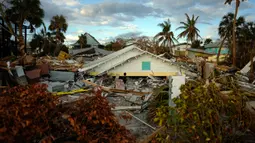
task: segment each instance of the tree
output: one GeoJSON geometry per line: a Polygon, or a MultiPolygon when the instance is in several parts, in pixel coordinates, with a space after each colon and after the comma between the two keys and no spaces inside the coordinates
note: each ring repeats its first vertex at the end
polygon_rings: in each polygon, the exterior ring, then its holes
{"type": "Polygon", "coordinates": [[[159,23],[158,26],[160,26],[162,29],[161,33],[160,31],[154,38],[158,41],[157,42],[166,47],[169,47],[169,53],[173,53],[172,50],[171,46],[172,47],[175,43],[178,43],[178,40],[174,37],[174,33],[171,30],[171,23],[169,19],[168,20],[163,22],[164,23],[159,23]]]}
{"type": "Polygon", "coordinates": [[[245,25],[247,26],[247,30],[249,34],[247,34],[248,38],[250,42],[251,47],[250,48],[250,59],[251,65],[250,70],[250,74],[249,78],[250,82],[253,82],[255,78],[254,75],[254,61],[253,61],[255,49],[255,23],[253,22],[249,22],[245,25]]]}
{"type": "Polygon", "coordinates": [[[63,35],[63,31],[65,33],[67,31],[68,25],[66,20],[64,16],[62,15],[58,16],[60,15],[55,15],[57,16],[53,16],[52,18],[48,29],[53,32],[53,34],[57,35],[56,36],[55,38],[57,42],[63,43],[65,38],[64,33],[63,35]]]}
{"type": "Polygon", "coordinates": [[[237,56],[239,59],[237,66],[240,66],[240,62],[242,67],[248,63],[249,60],[251,64],[250,67],[249,76],[250,82],[253,82],[254,80],[254,62],[253,62],[255,46],[255,23],[253,22],[245,22],[238,32],[237,37],[237,41],[238,46],[237,51],[237,56]]]}
{"type": "Polygon", "coordinates": [[[81,34],[79,37],[78,35],[79,39],[77,42],[80,44],[81,50],[87,43],[87,38],[85,34],[81,34]]]}
{"type": "Polygon", "coordinates": [[[34,27],[38,27],[42,24],[43,20],[42,19],[44,16],[44,12],[42,8],[39,6],[41,5],[40,0],[10,0],[9,5],[10,3],[11,7],[6,9],[6,15],[1,15],[3,16],[7,16],[4,18],[8,21],[11,21],[18,24],[18,29],[19,33],[18,37],[19,43],[19,50],[22,56],[25,55],[25,46],[23,32],[23,25],[25,21],[28,22],[29,22],[30,26],[29,26],[32,31],[33,31],[34,27]]]}
{"type": "Polygon", "coordinates": [[[54,55],[56,56],[59,52],[61,49],[61,44],[64,43],[65,36],[64,36],[63,32],[65,33],[67,31],[68,25],[66,20],[64,16],[62,15],[55,15],[57,16],[53,16],[52,18],[48,29],[53,32],[51,33],[57,36],[55,38],[57,45],[57,46],[55,50],[54,51],[54,55]]]}
{"type": "Polygon", "coordinates": [[[204,46],[205,45],[212,43],[212,39],[210,38],[206,38],[204,42],[204,46]]]}
{"type": "MultiPolygon", "coordinates": [[[[219,25],[218,32],[218,33],[220,36],[222,40],[220,46],[219,51],[218,49],[217,59],[217,63],[219,63],[219,58],[221,50],[226,39],[227,39],[230,46],[232,42],[234,42],[230,39],[232,39],[232,33],[233,27],[234,15],[233,13],[229,13],[225,15],[224,15],[219,25]]],[[[245,21],[243,17],[239,17],[237,20],[237,27],[240,27],[245,21]]],[[[234,29],[240,31],[240,28],[236,28],[234,29]]],[[[233,50],[233,49],[232,47],[231,54],[232,56],[233,50]]],[[[230,47],[228,48],[231,49],[230,47]]]]}
{"type": "Polygon", "coordinates": [[[193,14],[191,19],[187,13],[185,13],[187,19],[186,23],[184,22],[179,22],[183,25],[179,27],[175,30],[185,30],[181,32],[178,36],[178,38],[182,38],[186,37],[188,43],[189,40],[192,44],[193,41],[198,39],[198,37],[202,38],[201,37],[199,34],[200,31],[199,30],[196,26],[197,21],[199,17],[200,16],[195,17],[193,14]]]}
{"type": "Polygon", "coordinates": [[[191,48],[200,49],[204,49],[201,45],[203,42],[199,40],[194,40],[191,45],[191,48]]]}
{"type": "MultiPolygon", "coordinates": [[[[233,60],[232,58],[233,62],[233,66],[236,66],[236,30],[235,32],[236,26],[236,20],[240,4],[241,1],[245,1],[243,0],[235,0],[236,3],[234,18],[233,25],[232,35],[234,36],[232,36],[233,40],[233,46],[232,50],[233,54],[233,60]]],[[[230,5],[234,0],[225,0],[225,4],[229,4],[230,5]]]]}

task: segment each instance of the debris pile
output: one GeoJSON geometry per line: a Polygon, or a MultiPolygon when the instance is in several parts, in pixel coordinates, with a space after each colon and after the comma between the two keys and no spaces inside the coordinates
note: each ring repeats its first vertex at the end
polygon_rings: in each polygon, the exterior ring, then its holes
{"type": "MultiPolygon", "coordinates": [[[[0,60],[1,77],[0,90],[17,85],[25,85],[37,83],[46,84],[48,92],[53,96],[57,97],[59,101],[59,104],[66,106],[75,106],[78,101],[83,101],[89,97],[94,96],[92,93],[94,88],[100,88],[101,92],[100,95],[108,100],[112,112],[118,119],[119,123],[127,128],[132,134],[136,136],[138,140],[143,140],[156,131],[158,126],[154,124],[152,120],[155,116],[158,105],[170,105],[170,101],[174,98],[180,96],[180,87],[188,81],[193,81],[202,80],[207,82],[216,82],[216,85],[228,89],[224,80],[225,78],[229,79],[231,77],[232,80],[241,87],[240,90],[244,91],[249,98],[254,98],[255,88],[254,81],[250,82],[247,73],[241,72],[237,69],[225,66],[218,66],[213,63],[206,62],[203,58],[198,58],[194,60],[191,60],[187,58],[178,58],[170,64],[180,68],[180,72],[171,76],[154,76],[153,71],[146,76],[128,76],[124,81],[123,76],[116,74],[114,76],[105,72],[96,76],[79,69],[86,69],[86,63],[83,59],[75,60],[70,56],[62,53],[57,57],[53,57],[47,56],[36,58],[29,56],[24,57],[23,60],[15,59],[12,57],[0,60]],[[152,101],[158,98],[161,98],[161,94],[168,97],[163,103],[157,103],[153,104],[152,101]]],[[[99,68],[105,64],[90,62],[90,70],[93,71],[94,66],[95,67],[99,68]]],[[[127,60],[122,63],[128,64],[131,59],[127,58],[127,60]]],[[[106,59],[110,61],[112,57],[108,56],[106,59]]],[[[78,132],[82,129],[76,128],[75,130],[78,132]]],[[[151,55],[147,53],[139,56],[147,55],[145,56],[151,55]]],[[[165,61],[156,56],[164,63],[165,61]]],[[[135,56],[132,60],[139,58],[135,56]]],[[[107,71],[108,67],[104,67],[107,71]]],[[[74,123],[74,120],[69,121],[74,123]]]]}

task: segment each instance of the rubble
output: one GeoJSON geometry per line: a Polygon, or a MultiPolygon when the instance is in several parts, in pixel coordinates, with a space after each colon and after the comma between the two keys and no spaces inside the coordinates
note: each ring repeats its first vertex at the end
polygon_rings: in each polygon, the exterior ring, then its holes
{"type": "MultiPolygon", "coordinates": [[[[70,59],[66,56],[52,57],[48,56],[40,57],[35,60],[30,55],[24,60],[27,65],[19,65],[17,61],[12,62],[0,61],[0,68],[10,73],[19,85],[26,85],[30,83],[40,82],[40,83],[49,85],[48,86],[47,90],[57,96],[58,96],[62,104],[71,103],[83,98],[80,94],[90,93],[93,88],[98,87],[103,90],[102,96],[106,97],[110,104],[114,104],[116,108],[112,108],[112,112],[118,116],[123,111],[133,117],[132,121],[125,122],[119,118],[120,123],[130,129],[135,134],[139,134],[140,140],[150,134],[154,135],[153,131],[158,129],[150,125],[146,122],[147,112],[147,108],[153,96],[160,92],[160,87],[172,87],[170,91],[163,91],[168,94],[170,93],[172,98],[178,97],[180,93],[179,88],[183,84],[188,80],[204,79],[206,80],[211,79],[216,76],[214,73],[216,69],[220,74],[218,77],[234,76],[237,84],[241,87],[242,90],[247,91],[251,93],[255,93],[255,85],[252,83],[248,83],[249,79],[244,72],[240,72],[232,73],[233,69],[231,67],[223,66],[217,66],[213,63],[206,62],[202,59],[198,59],[193,61],[188,59],[178,59],[173,64],[181,67],[181,71],[182,75],[172,77],[173,81],[171,86],[170,86],[168,77],[154,77],[153,74],[149,74],[148,77],[129,77],[128,76],[126,86],[121,79],[105,75],[94,77],[88,76],[85,72],[77,70],[83,68],[84,64],[82,59],[77,60],[70,59]],[[133,113],[127,112],[128,111],[133,111],[133,113]],[[137,123],[138,120],[141,123],[137,123]]],[[[222,92],[223,95],[227,95],[231,91],[222,92]]],[[[6,88],[9,86],[4,86],[0,85],[0,88],[6,88]]]]}

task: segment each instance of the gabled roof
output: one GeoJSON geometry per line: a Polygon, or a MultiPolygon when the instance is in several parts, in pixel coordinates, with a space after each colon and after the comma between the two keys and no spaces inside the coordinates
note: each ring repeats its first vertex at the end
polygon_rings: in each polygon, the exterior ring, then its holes
{"type": "Polygon", "coordinates": [[[95,37],[86,32],[85,34],[87,38],[87,36],[89,36],[95,41],[99,44],[97,45],[101,45],[96,39],[95,37]]]}
{"type": "MultiPolygon", "coordinates": [[[[96,40],[96,38],[90,34],[86,32],[87,33],[84,33],[88,40],[88,37],[92,37],[90,38],[93,39],[98,45],[102,45],[96,40]]],[[[78,39],[75,43],[71,44],[71,45],[75,46],[79,46],[78,39]]],[[[91,43],[86,43],[89,44],[91,43]]],[[[87,42],[88,42],[88,41],[87,40],[87,42]]]]}
{"type": "Polygon", "coordinates": [[[94,53],[97,54],[105,56],[112,53],[111,51],[106,51],[108,50],[101,49],[97,47],[89,47],[91,48],[78,49],[74,49],[70,50],[70,52],[73,56],[81,54],[86,54],[86,51],[88,53],[92,51],[92,49],[94,53]]]}
{"type": "Polygon", "coordinates": [[[133,50],[139,51],[135,54],[133,54],[128,57],[119,59],[115,65],[113,65],[110,67],[100,72],[104,72],[122,64],[128,61],[129,60],[133,59],[139,56],[146,54],[148,54],[156,58],[160,59],[165,62],[168,62],[172,64],[172,61],[161,57],[153,54],[149,52],[143,50],[137,47],[137,45],[133,44],[132,44],[118,51],[108,55],[104,57],[89,63],[84,66],[86,67],[80,70],[81,71],[87,71],[97,67],[106,63],[111,60],[115,58],[120,57],[124,54],[133,50]]]}

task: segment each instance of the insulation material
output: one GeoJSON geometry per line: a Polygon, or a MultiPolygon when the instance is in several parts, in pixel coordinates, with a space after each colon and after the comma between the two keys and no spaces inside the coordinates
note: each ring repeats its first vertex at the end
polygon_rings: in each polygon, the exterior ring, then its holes
{"type": "Polygon", "coordinates": [[[172,99],[179,96],[181,93],[180,89],[181,85],[185,84],[185,76],[172,76],[173,81],[172,84],[172,99]]]}

